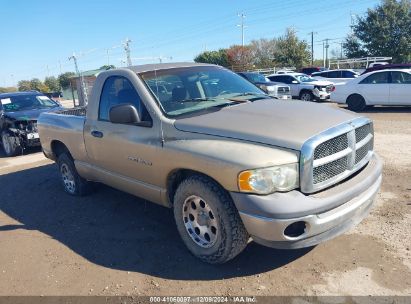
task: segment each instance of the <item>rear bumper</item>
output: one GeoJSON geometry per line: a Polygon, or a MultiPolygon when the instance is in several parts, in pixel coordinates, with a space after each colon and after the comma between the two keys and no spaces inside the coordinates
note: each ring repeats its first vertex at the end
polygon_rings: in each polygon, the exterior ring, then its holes
{"type": "Polygon", "coordinates": [[[256,242],[271,247],[284,249],[299,248],[312,246],[335,237],[341,234],[358,223],[367,216],[372,206],[381,184],[381,163],[378,157],[374,156],[370,162],[360,173],[343,183],[334,187],[316,194],[307,196],[302,194],[296,195],[295,191],[284,193],[277,193],[266,196],[249,195],[236,193],[232,195],[246,229],[256,242]],[[298,222],[303,222],[305,226],[297,236],[291,236],[284,232],[288,226],[298,222]],[[244,208],[245,204],[249,205],[244,208]]]}

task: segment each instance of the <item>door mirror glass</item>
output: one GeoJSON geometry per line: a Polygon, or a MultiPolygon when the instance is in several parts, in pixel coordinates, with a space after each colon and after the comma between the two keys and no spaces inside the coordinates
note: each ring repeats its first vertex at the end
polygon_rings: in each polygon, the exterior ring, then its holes
{"type": "Polygon", "coordinates": [[[121,105],[117,105],[110,108],[109,115],[110,122],[120,124],[133,124],[140,123],[141,119],[139,114],[136,108],[131,104],[119,104],[121,105]]]}
{"type": "Polygon", "coordinates": [[[294,80],[290,83],[294,84],[298,84],[299,82],[296,80],[294,80]]]}

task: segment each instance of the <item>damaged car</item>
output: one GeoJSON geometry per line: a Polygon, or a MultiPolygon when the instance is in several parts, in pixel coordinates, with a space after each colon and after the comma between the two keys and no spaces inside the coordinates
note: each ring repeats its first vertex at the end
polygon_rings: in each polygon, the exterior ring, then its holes
{"type": "Polygon", "coordinates": [[[37,119],[40,113],[60,108],[60,105],[55,101],[49,98],[43,94],[36,91],[30,92],[17,92],[0,94],[0,121],[1,143],[6,156],[14,156],[24,151],[28,147],[40,146],[40,142],[37,127],[37,119]]]}

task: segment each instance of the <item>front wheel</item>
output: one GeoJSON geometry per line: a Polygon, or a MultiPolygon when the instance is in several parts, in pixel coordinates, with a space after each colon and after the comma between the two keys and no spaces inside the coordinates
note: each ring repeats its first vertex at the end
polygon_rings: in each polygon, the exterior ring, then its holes
{"type": "Polygon", "coordinates": [[[9,157],[17,155],[18,152],[22,151],[22,147],[21,147],[19,138],[16,137],[11,135],[6,131],[3,131],[1,135],[3,149],[7,157],[8,156],[9,157]]]}
{"type": "Polygon", "coordinates": [[[238,212],[228,193],[212,180],[199,174],[188,178],[179,185],[174,198],[174,215],[178,231],[183,241],[192,254],[205,262],[213,264],[221,264],[230,260],[243,251],[247,244],[249,236],[242,222],[238,212]]]}
{"type": "Polygon", "coordinates": [[[366,103],[364,99],[361,95],[356,94],[349,96],[349,98],[347,99],[347,103],[349,110],[357,112],[360,111],[364,110],[366,107],[366,103]]]}
{"type": "Polygon", "coordinates": [[[302,91],[300,94],[300,100],[305,101],[313,101],[315,98],[313,94],[309,91],[302,91]]]}

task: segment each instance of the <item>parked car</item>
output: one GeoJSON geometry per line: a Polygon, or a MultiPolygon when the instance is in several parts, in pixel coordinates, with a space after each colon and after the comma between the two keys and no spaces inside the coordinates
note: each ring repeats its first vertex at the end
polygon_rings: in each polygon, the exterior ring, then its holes
{"type": "Polygon", "coordinates": [[[348,69],[338,69],[334,70],[330,70],[321,72],[318,72],[312,73],[311,77],[320,80],[326,80],[334,83],[335,84],[340,83],[344,83],[350,80],[359,76],[354,70],[348,69]]]}
{"type": "Polygon", "coordinates": [[[22,92],[6,93],[0,94],[0,127],[2,147],[7,156],[13,156],[21,152],[28,147],[36,146],[40,146],[39,136],[37,130],[37,119],[40,113],[56,109],[60,107],[60,105],[43,94],[36,91],[31,91],[29,92],[22,92]]]}
{"type": "Polygon", "coordinates": [[[306,74],[298,73],[290,73],[282,75],[273,74],[266,77],[272,81],[284,83],[291,87],[291,94],[294,98],[298,98],[305,101],[322,101],[330,99],[330,93],[333,87],[333,83],[328,81],[323,81],[312,78],[306,74]]]}
{"type": "Polygon", "coordinates": [[[328,70],[327,68],[323,67],[305,67],[301,69],[300,72],[301,73],[308,75],[311,75],[312,73],[324,71],[328,70]]]}
{"type": "Polygon", "coordinates": [[[383,70],[390,69],[411,69],[411,63],[405,63],[403,64],[389,64],[376,66],[367,68],[361,75],[369,73],[373,71],[383,70]]]}
{"type": "Polygon", "coordinates": [[[347,83],[335,86],[335,89],[332,93],[331,100],[338,103],[347,104],[349,109],[355,111],[362,111],[367,105],[371,106],[376,105],[411,105],[411,70],[405,70],[397,69],[395,70],[384,70],[371,72],[363,75],[347,83]]]}
{"type": "Polygon", "coordinates": [[[43,152],[47,157],[57,162],[63,187],[70,195],[85,195],[89,189],[89,181],[98,181],[156,203],[173,208],[177,229],[184,243],[193,255],[208,263],[223,263],[237,256],[246,246],[250,237],[256,242],[276,248],[300,248],[314,245],[337,236],[361,221],[369,213],[381,183],[381,162],[373,151],[373,129],[371,120],[354,113],[322,105],[289,100],[273,100],[239,75],[219,66],[194,63],[170,63],[138,66],[101,72],[96,79],[87,109],[64,110],[54,113],[42,113],[38,123],[43,152]],[[169,94],[161,93],[146,84],[154,81],[176,83],[169,94]]]}
{"type": "Polygon", "coordinates": [[[263,75],[255,72],[239,72],[238,74],[252,83],[269,95],[277,99],[291,99],[292,97],[290,91],[290,87],[278,82],[272,82],[263,75]]]}

